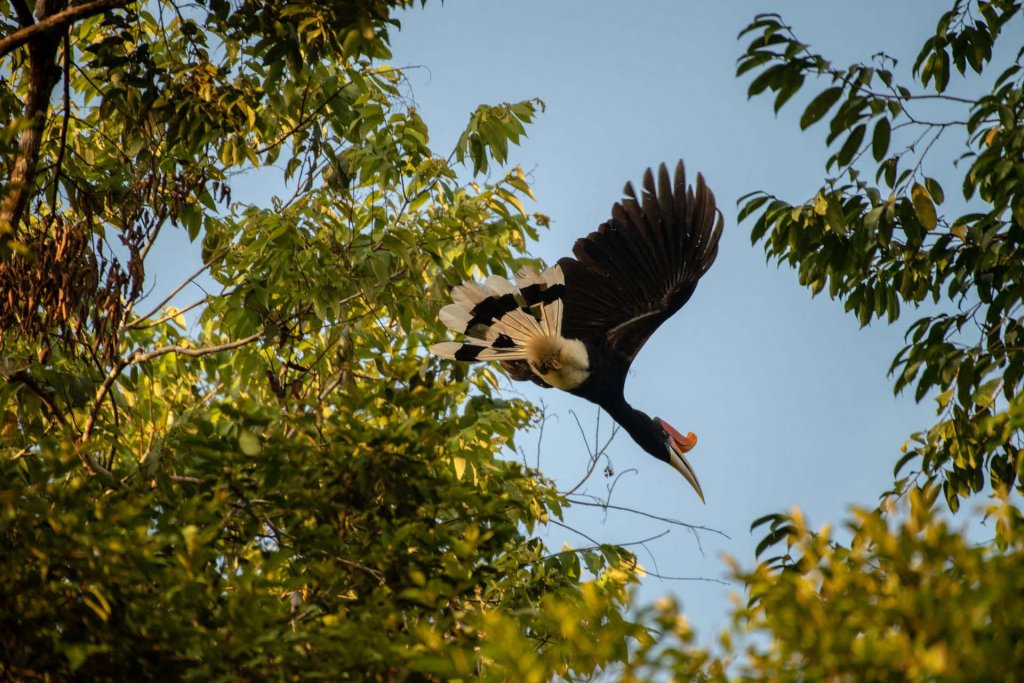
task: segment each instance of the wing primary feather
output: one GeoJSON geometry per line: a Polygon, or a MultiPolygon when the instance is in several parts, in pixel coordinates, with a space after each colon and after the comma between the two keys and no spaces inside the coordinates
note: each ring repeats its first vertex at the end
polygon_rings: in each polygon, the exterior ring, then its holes
{"type": "Polygon", "coordinates": [[[574,245],[572,258],[559,260],[566,281],[561,335],[611,349],[630,361],[654,331],[690,298],[700,278],[715,259],[723,221],[702,175],[698,174],[694,185],[688,185],[685,165],[680,160],[672,168],[665,164],[645,170],[640,184],[626,183],[621,200],[612,206],[611,219],[574,245]]]}

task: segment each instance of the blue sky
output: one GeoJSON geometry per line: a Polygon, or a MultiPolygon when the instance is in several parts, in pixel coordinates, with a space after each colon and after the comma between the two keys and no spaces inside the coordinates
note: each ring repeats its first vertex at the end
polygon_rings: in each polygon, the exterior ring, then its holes
{"type": "MultiPolygon", "coordinates": [[[[599,542],[628,543],[670,532],[635,549],[642,564],[665,576],[727,579],[723,553],[750,568],[759,536],[748,531],[753,519],[799,505],[814,524],[841,523],[850,505],[873,506],[892,482],[892,468],[908,435],[932,423],[933,406],[893,395],[886,373],[914,311],[892,327],[877,323],[865,329],[825,295],[813,300],[790,269],[766,263],[760,246],[750,246],[750,224],[736,225],[736,199],[752,190],[767,190],[793,202],[810,198],[822,181],[824,124],[802,133],[795,123],[814,86],[775,117],[770,99],[746,100],[747,79],[734,78],[735,62],[745,44],[735,37],[757,12],[782,10],[801,38],[842,65],[866,59],[881,49],[898,58],[904,72],[933,26],[942,5],[927,1],[842,3],[652,0],[630,3],[535,0],[435,0],[426,7],[401,13],[402,30],[393,32],[394,64],[410,67],[408,95],[430,127],[432,146],[439,155],[449,152],[476,105],[540,97],[548,106],[510,160],[529,172],[538,202],[530,208],[553,219],[531,252],[551,263],[570,252],[573,241],[605,221],[626,180],[638,181],[646,167],[683,158],[691,175],[703,172],[727,221],[718,260],[686,307],[659,330],[636,359],[625,391],[635,406],[701,438],[691,457],[708,501],[703,506],[683,478],[620,434],[609,450],[617,480],[611,503],[719,530],[729,538],[704,531],[697,536],[657,520],[627,513],[578,508],[569,511],[566,522],[599,542]]],[[[540,450],[542,471],[567,490],[587,469],[587,450],[570,410],[592,434],[598,409],[575,397],[521,383],[514,388],[533,400],[546,402],[549,416],[540,450]]],[[[647,577],[639,590],[642,603],[675,593],[705,641],[727,624],[728,596],[743,587],[647,577]]],[[[164,244],[168,258],[154,270],[159,293],[179,281],[199,249],[174,232],[164,244]]],[[[247,180],[234,188],[236,200],[290,192],[247,180]]],[[[588,544],[588,540],[553,526],[545,537],[550,546],[588,544]]],[[[585,493],[603,497],[612,481],[597,473],[585,484],[585,493]]],[[[520,442],[534,462],[538,433],[530,433],[520,442]]]]}
{"type": "MultiPolygon", "coordinates": [[[[824,127],[799,132],[800,97],[776,118],[769,99],[747,101],[747,82],[734,78],[735,62],[744,45],[735,36],[757,12],[781,9],[800,37],[845,66],[884,49],[908,69],[920,44],[934,28],[938,7],[930,2],[787,3],[654,1],[633,3],[449,0],[402,14],[402,29],[392,36],[396,64],[410,66],[410,95],[431,129],[433,148],[448,151],[476,105],[538,97],[548,105],[511,159],[531,174],[539,210],[553,219],[532,252],[550,262],[570,252],[573,241],[605,221],[626,180],[638,181],[645,167],[684,158],[690,173],[703,172],[727,220],[718,260],[686,307],[658,331],[635,361],[626,394],[635,406],[701,437],[692,457],[708,501],[704,506],[677,473],[646,455],[623,434],[609,448],[616,475],[635,468],[617,481],[611,503],[720,530],[730,538],[702,532],[699,538],[659,521],[620,512],[572,510],[566,522],[601,542],[630,542],[672,531],[636,550],[641,562],[663,575],[726,578],[723,552],[752,567],[757,536],[748,532],[752,519],[799,505],[815,524],[841,522],[851,504],[873,506],[889,485],[900,446],[912,432],[931,424],[932,406],[893,396],[886,369],[901,345],[906,319],[891,327],[876,323],[864,329],[825,295],[812,300],[789,268],[766,264],[761,248],[750,246],[750,224],[736,225],[736,199],[759,188],[796,202],[814,195],[828,154],[822,144],[824,127]]],[[[541,470],[567,488],[585,471],[588,453],[569,410],[575,410],[589,433],[593,431],[597,408],[569,395],[517,385],[529,397],[547,402],[550,415],[541,449],[541,470]]],[[[727,624],[728,594],[742,587],[647,578],[639,591],[642,602],[675,593],[705,640],[727,624]]],[[[555,527],[546,536],[551,546],[587,541],[555,527]]],[[[611,481],[598,474],[585,484],[591,494],[602,495],[611,481]]],[[[537,436],[531,433],[522,442],[532,456],[537,436]]]]}

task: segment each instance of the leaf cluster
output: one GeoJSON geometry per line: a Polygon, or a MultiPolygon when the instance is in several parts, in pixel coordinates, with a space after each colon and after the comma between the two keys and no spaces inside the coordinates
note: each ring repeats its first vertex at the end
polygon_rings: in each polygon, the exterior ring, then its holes
{"type": "MultiPolygon", "coordinates": [[[[26,209],[3,234],[4,298],[19,303],[0,329],[0,673],[11,678],[254,680],[503,678],[512,670],[529,680],[592,674],[628,654],[628,643],[645,631],[626,616],[628,588],[640,571],[632,554],[617,547],[550,553],[538,535],[568,505],[549,481],[500,455],[535,418],[531,405],[497,397],[498,378],[426,357],[423,344],[443,334],[435,312],[460,280],[536,265],[525,249],[547,218],[525,210],[532,193],[525,173],[504,163],[543,103],[530,101],[479,107],[454,150],[435,154],[425,122],[403,96],[403,71],[388,64],[387,35],[403,2],[357,0],[283,4],[167,1],[124,6],[78,19],[51,46],[68,67],[52,85],[65,91],[42,120],[26,209]],[[146,272],[161,251],[160,234],[180,229],[201,248],[202,268],[156,296],[146,272]],[[282,170],[292,196],[238,201],[239,187],[271,165],[282,170]],[[83,267],[94,282],[111,272],[124,276],[103,298],[87,288],[62,308],[83,267]],[[56,251],[70,229],[77,262],[56,251]],[[25,283],[49,287],[29,300],[25,283]]],[[[8,124],[0,149],[7,169],[31,152],[12,131],[31,125],[18,105],[32,86],[33,50],[7,53],[12,77],[0,84],[8,124]]],[[[15,38],[25,27],[12,16],[2,29],[15,38]]],[[[10,183],[0,187],[0,198],[21,195],[10,183]]]]}
{"type": "Polygon", "coordinates": [[[839,68],[801,42],[777,14],[759,15],[740,35],[755,35],[739,62],[738,73],[754,72],[750,95],[774,92],[777,110],[811,78],[828,84],[807,103],[799,120],[802,129],[827,120],[826,144],[836,148],[825,168],[835,174],[807,201],[793,203],[760,191],[741,198],[740,218],[753,220],[752,240],[763,242],[768,257],[795,266],[801,282],[815,294],[826,290],[864,325],[877,318],[895,321],[906,308],[929,304],[937,313],[920,317],[909,326],[906,346],[896,355],[892,367],[895,392],[912,387],[917,400],[936,395],[940,420],[930,431],[914,435],[897,467],[897,491],[920,481],[942,481],[949,506],[955,510],[959,499],[982,490],[987,480],[995,486],[1014,486],[1024,465],[1020,441],[1020,391],[1024,368],[1018,317],[1024,296],[1024,236],[1021,188],[1022,119],[1020,57],[998,73],[990,92],[974,98],[947,95],[951,65],[961,77],[991,67],[992,45],[1019,12],[1019,2],[957,2],[939,18],[934,35],[923,45],[911,71],[912,86],[899,83],[896,61],[880,52],[871,63],[839,68]],[[958,131],[969,142],[958,163],[959,177],[931,162],[934,145],[958,131]],[[943,185],[962,188],[963,201],[948,197],[943,185]]]}
{"type": "Polygon", "coordinates": [[[895,391],[912,390],[917,401],[933,396],[938,406],[936,424],[907,441],[895,465],[895,484],[877,509],[855,509],[841,534],[826,526],[813,531],[798,508],[761,517],[751,525],[763,535],[756,552],[763,561],[750,571],[731,560],[734,577],[746,583],[748,603],[734,610],[732,628],[721,635],[722,660],[701,667],[711,680],[963,681],[1011,679],[1022,666],[1020,562],[1024,552],[1019,496],[1024,468],[1020,390],[1024,368],[1019,325],[1024,292],[1024,230],[1020,208],[1022,54],[1010,64],[994,65],[995,41],[1007,35],[1020,10],[1019,2],[957,2],[942,14],[907,75],[899,71],[897,61],[880,52],[871,61],[841,68],[811,50],[777,14],[758,15],[740,35],[753,37],[738,65],[739,75],[751,73],[750,96],[773,93],[777,112],[810,82],[820,86],[804,103],[798,122],[803,130],[824,121],[829,155],[824,183],[804,201],[787,201],[765,191],[741,197],[739,219],[752,221],[752,241],[763,243],[768,259],[791,265],[812,295],[827,290],[862,324],[915,315],[891,367],[895,391]],[[937,509],[940,496],[954,513],[962,500],[987,489],[994,493],[983,520],[995,526],[980,543],[937,509]],[[995,68],[998,75],[975,96],[950,95],[950,90],[969,92],[969,75],[995,68]],[[936,149],[967,141],[955,167],[936,158],[936,149]],[[958,188],[963,198],[948,196],[942,185],[958,188]]]}

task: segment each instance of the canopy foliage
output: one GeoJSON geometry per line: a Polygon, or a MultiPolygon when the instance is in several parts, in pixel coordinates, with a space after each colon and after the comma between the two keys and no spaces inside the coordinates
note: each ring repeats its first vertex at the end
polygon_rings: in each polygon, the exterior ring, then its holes
{"type": "Polygon", "coordinates": [[[844,68],[813,51],[778,14],[758,15],[740,35],[750,41],[737,68],[754,96],[773,94],[775,109],[802,100],[801,128],[824,122],[832,151],[823,184],[795,202],[761,191],[743,198],[739,214],[772,259],[791,264],[812,293],[827,291],[863,323],[917,316],[893,364],[894,388],[938,403],[936,425],[908,440],[879,509],[854,511],[843,536],[812,528],[798,510],[757,520],[769,558],[753,569],[732,565],[748,593],[714,654],[701,648],[673,600],[633,612],[629,588],[640,572],[631,553],[615,546],[550,551],[535,534],[560,516],[567,501],[538,473],[498,456],[536,416],[532,405],[499,397],[496,375],[428,359],[422,344],[441,335],[435,316],[451,285],[475,275],[516,271],[546,218],[523,208],[532,191],[522,170],[506,167],[509,153],[543,105],[538,100],[480,106],[452,150],[434,152],[426,124],[403,96],[403,71],[389,64],[388,37],[408,0],[317,0],[299,3],[67,0],[0,0],[0,159],[0,521],[0,673],[10,679],[518,679],[585,678],[601,672],[625,679],[788,680],[1005,680],[1024,667],[1024,518],[1021,514],[1024,257],[1024,70],[1005,44],[1020,19],[1018,2],[953,2],[908,72],[883,54],[844,68]],[[168,234],[185,233],[201,253],[201,268],[176,287],[153,288],[152,273],[168,234]],[[991,541],[974,543],[937,509],[939,499],[950,509],[990,491],[991,541]],[[957,134],[966,142],[958,166],[936,155],[957,134]],[[293,195],[266,198],[250,189],[270,177],[293,195]]]}
{"type": "Polygon", "coordinates": [[[799,510],[766,516],[753,524],[766,533],[758,551],[771,556],[754,570],[734,569],[747,586],[750,604],[734,613],[737,632],[758,634],[740,657],[742,677],[760,680],[939,681],[1012,680],[1024,665],[1022,579],[1024,526],[1020,506],[1024,475],[1022,379],[1024,375],[1024,154],[1024,50],[1020,46],[1020,2],[955,1],[939,18],[909,70],[883,52],[844,68],[816,51],[779,14],[759,14],[740,34],[750,41],[738,63],[738,74],[749,79],[749,96],[773,96],[776,112],[805,94],[798,125],[811,135],[821,121],[830,151],[823,184],[797,202],[759,191],[740,199],[740,218],[752,221],[752,241],[762,243],[769,259],[792,265],[812,294],[826,291],[862,323],[911,317],[904,347],[896,353],[891,369],[895,392],[912,391],[916,400],[936,400],[936,423],[928,430],[912,435],[894,462],[894,485],[876,510],[855,509],[842,534],[812,529],[799,510]],[[938,498],[955,514],[962,501],[984,493],[993,497],[986,510],[966,513],[975,523],[983,513],[985,526],[969,534],[936,508],[938,498]]]}
{"type": "Polygon", "coordinates": [[[536,100],[479,107],[455,148],[436,155],[423,120],[402,95],[402,72],[388,65],[388,34],[404,1],[341,0],[295,3],[200,1],[41,3],[34,18],[22,0],[1,3],[0,53],[11,76],[0,81],[0,150],[5,166],[0,263],[0,405],[3,457],[0,463],[0,672],[11,678],[159,679],[261,679],[450,677],[514,669],[584,675],[623,653],[634,626],[624,617],[625,585],[636,577],[632,555],[613,546],[581,554],[550,551],[533,535],[563,503],[553,486],[519,464],[494,457],[533,418],[532,406],[495,395],[496,377],[434,362],[422,354],[423,339],[439,337],[435,310],[453,284],[478,273],[508,273],[529,262],[522,252],[546,218],[523,210],[531,189],[519,168],[493,173],[488,183],[459,180],[501,165],[541,106],[536,100]],[[149,274],[173,230],[201,246],[202,268],[178,286],[153,290],[149,274]],[[294,193],[290,198],[237,197],[268,174],[280,174],[294,193]],[[560,634],[567,623],[593,647],[583,655],[560,634]]]}

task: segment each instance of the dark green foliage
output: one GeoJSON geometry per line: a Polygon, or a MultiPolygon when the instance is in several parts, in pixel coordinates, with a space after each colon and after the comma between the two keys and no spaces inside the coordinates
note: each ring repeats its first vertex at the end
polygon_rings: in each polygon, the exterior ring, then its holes
{"type": "MultiPolygon", "coordinates": [[[[918,313],[892,365],[895,391],[912,390],[917,401],[932,396],[939,403],[936,424],[908,440],[895,466],[895,485],[876,510],[855,509],[839,543],[828,524],[813,531],[797,508],[754,521],[764,535],[757,551],[769,555],[754,571],[734,570],[747,585],[749,604],[735,612],[736,632],[759,634],[738,664],[740,680],[933,681],[1014,680],[1024,665],[1021,566],[1024,555],[1024,520],[1018,503],[1024,477],[1021,318],[1024,301],[1024,146],[1024,113],[1019,52],[1013,64],[992,64],[994,42],[1020,30],[1019,2],[956,2],[922,47],[905,86],[893,60],[879,52],[872,63],[839,68],[798,40],[778,14],[759,15],[742,33],[755,35],[739,62],[738,73],[753,72],[750,93],[776,92],[776,109],[807,81],[821,84],[798,120],[802,128],[827,120],[826,144],[835,149],[824,170],[833,175],[805,201],[789,202],[762,191],[741,198],[740,219],[753,220],[752,239],[763,243],[769,258],[792,265],[813,295],[826,290],[863,324],[918,313]],[[994,493],[984,519],[992,525],[973,537],[951,527],[936,504],[941,494],[950,510],[987,488],[994,493]],[[998,74],[991,92],[974,99],[946,95],[955,78],[992,69],[998,74]],[[938,141],[968,143],[956,167],[935,159],[938,141]],[[948,196],[944,187],[963,188],[963,202],[948,196]]],[[[736,653],[731,636],[723,644],[736,653]]]]}
{"type": "Polygon", "coordinates": [[[1024,283],[1024,91],[1020,64],[991,65],[992,44],[1020,9],[1015,2],[958,2],[940,18],[935,35],[923,45],[912,72],[920,87],[932,87],[932,94],[899,84],[895,61],[879,52],[872,63],[839,68],[798,40],[779,15],[761,15],[742,32],[756,36],[739,62],[738,72],[755,71],[750,94],[770,91],[788,99],[808,78],[827,84],[805,108],[799,124],[805,128],[829,115],[827,141],[835,150],[826,167],[833,174],[808,202],[791,203],[759,191],[741,199],[740,217],[753,219],[753,240],[763,242],[769,256],[797,267],[801,283],[816,294],[826,289],[865,325],[877,317],[892,321],[926,301],[941,310],[910,325],[906,347],[897,354],[892,367],[896,392],[912,388],[916,398],[938,397],[940,421],[928,432],[915,435],[897,469],[897,490],[936,480],[943,484],[950,507],[956,509],[959,498],[981,491],[987,480],[998,487],[1018,485],[1024,462],[1021,446],[1021,380],[1024,375],[1024,354],[1017,338],[1024,283]],[[999,70],[992,92],[974,100],[944,95],[953,65],[960,76],[988,68],[999,70]],[[944,168],[928,156],[939,139],[954,138],[958,131],[970,141],[956,168],[944,168]],[[962,110],[946,119],[931,113],[936,102],[962,110]],[[963,187],[964,202],[948,201],[943,187],[963,187]],[[864,155],[870,149],[874,165],[864,155]]]}

